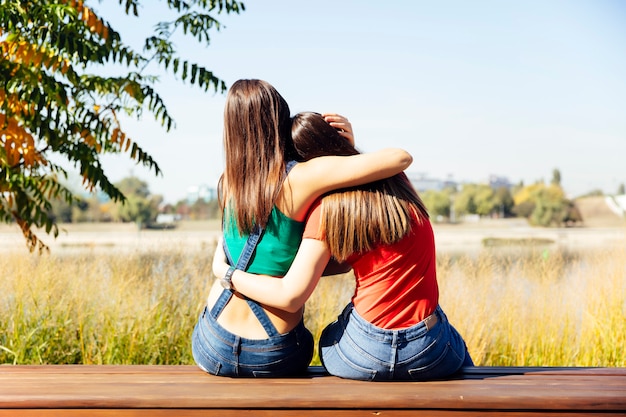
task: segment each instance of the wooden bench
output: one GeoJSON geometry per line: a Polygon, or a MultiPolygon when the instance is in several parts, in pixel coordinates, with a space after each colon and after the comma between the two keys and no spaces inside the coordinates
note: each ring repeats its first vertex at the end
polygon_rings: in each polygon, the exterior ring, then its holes
{"type": "Polygon", "coordinates": [[[318,416],[322,417],[349,416],[485,416],[506,415],[510,416],[545,415],[552,416],[611,415],[626,415],[626,368],[515,368],[485,367],[467,368],[454,379],[428,382],[372,382],[350,381],[326,375],[321,367],[312,367],[306,377],[273,379],[234,379],[207,375],[194,366],[114,366],[68,365],[18,366],[0,365],[0,416],[22,417],[77,416],[174,416],[181,417],[204,416],[318,416]]]}

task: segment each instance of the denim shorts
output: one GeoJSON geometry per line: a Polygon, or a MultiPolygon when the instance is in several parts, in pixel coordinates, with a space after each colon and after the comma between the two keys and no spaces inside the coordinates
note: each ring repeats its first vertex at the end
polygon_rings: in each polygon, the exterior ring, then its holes
{"type": "Polygon", "coordinates": [[[266,377],[293,376],[305,373],[312,358],[314,343],[312,335],[305,327],[303,320],[290,332],[271,336],[267,339],[248,339],[239,337],[223,328],[205,307],[194,329],[192,337],[192,351],[194,359],[199,367],[208,373],[221,376],[238,377],[266,377]]]}
{"type": "Polygon", "coordinates": [[[386,330],[373,325],[361,317],[350,302],[336,321],[327,326],[322,333],[320,340],[320,355],[323,365],[330,374],[344,378],[369,381],[402,380],[428,380],[446,378],[458,371],[463,366],[473,366],[473,362],[467,350],[466,344],[460,335],[448,321],[442,309],[438,306],[435,312],[439,321],[429,330],[423,321],[409,328],[398,330],[386,330]]]}

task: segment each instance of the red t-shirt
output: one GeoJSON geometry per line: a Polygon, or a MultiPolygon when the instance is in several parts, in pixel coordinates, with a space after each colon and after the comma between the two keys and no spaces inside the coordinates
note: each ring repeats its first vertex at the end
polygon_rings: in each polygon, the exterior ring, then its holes
{"type": "MultiPolygon", "coordinates": [[[[431,224],[428,219],[424,219],[420,224],[415,216],[411,232],[400,241],[392,245],[378,247],[368,253],[351,255],[347,262],[352,265],[356,280],[356,287],[352,301],[357,312],[365,319],[376,326],[387,329],[399,329],[409,327],[416,324],[434,312],[438,304],[438,286],[436,276],[436,260],[434,236],[431,224]]],[[[320,202],[313,206],[308,217],[303,238],[324,240],[324,231],[320,230],[320,202]]]]}

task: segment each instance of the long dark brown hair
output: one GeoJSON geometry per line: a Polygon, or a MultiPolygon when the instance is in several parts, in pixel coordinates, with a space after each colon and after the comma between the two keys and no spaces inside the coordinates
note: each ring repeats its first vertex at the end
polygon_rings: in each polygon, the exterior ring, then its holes
{"type": "MultiPolygon", "coordinates": [[[[405,174],[401,173],[389,178],[359,186],[334,191],[325,195],[322,200],[321,222],[331,254],[339,261],[345,261],[351,254],[367,252],[378,245],[387,245],[397,242],[408,234],[412,226],[412,219],[414,214],[420,222],[429,217],[425,206],[405,174]]],[[[328,155],[356,155],[358,151],[317,113],[305,112],[297,114],[293,119],[292,128],[293,144],[301,159],[306,160],[316,157],[328,155]]]]}
{"type": "Polygon", "coordinates": [[[285,176],[286,161],[295,157],[290,134],[291,123],[289,106],[285,100],[272,85],[263,80],[251,79],[242,79],[235,82],[228,91],[224,113],[224,136],[225,170],[220,180],[220,203],[223,210],[226,206],[232,211],[240,234],[249,234],[256,224],[265,227],[285,176]]]}

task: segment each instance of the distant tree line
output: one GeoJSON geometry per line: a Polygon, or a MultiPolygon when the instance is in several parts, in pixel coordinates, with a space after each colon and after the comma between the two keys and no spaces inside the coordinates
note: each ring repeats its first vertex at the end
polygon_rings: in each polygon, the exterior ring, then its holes
{"type": "MultiPolygon", "coordinates": [[[[531,225],[546,227],[560,227],[577,225],[583,220],[573,200],[567,199],[561,185],[561,173],[555,168],[551,182],[538,181],[527,186],[521,183],[512,187],[502,187],[494,188],[487,184],[465,184],[458,188],[448,187],[441,190],[428,190],[420,193],[434,222],[460,223],[469,216],[484,218],[526,218],[531,225]]],[[[159,214],[170,214],[186,220],[200,220],[217,219],[221,216],[218,201],[198,199],[193,202],[182,200],[174,204],[163,204],[162,196],[151,194],[147,182],[132,176],[124,179],[114,185],[128,197],[124,203],[104,198],[98,194],[93,194],[85,198],[79,199],[71,204],[57,199],[52,205],[49,215],[60,223],[97,222],[135,222],[139,228],[150,228],[159,227],[157,220],[159,214]]],[[[603,195],[602,191],[596,189],[585,196],[603,195]]],[[[617,190],[617,194],[624,194],[624,186],[622,183],[617,190]]]]}
{"type": "Polygon", "coordinates": [[[219,206],[217,200],[206,201],[202,199],[192,202],[182,200],[175,204],[163,204],[163,198],[159,195],[151,194],[148,183],[134,176],[123,179],[114,185],[127,197],[124,202],[112,200],[101,194],[97,193],[90,194],[71,203],[59,199],[54,201],[48,214],[52,218],[58,223],[105,222],[134,222],[140,229],[161,227],[157,220],[160,214],[172,214],[182,219],[191,220],[199,220],[214,219],[219,217],[219,206]]]}
{"type": "MultiPolygon", "coordinates": [[[[466,216],[471,215],[483,218],[509,218],[513,217],[526,218],[531,225],[546,227],[574,226],[583,220],[573,200],[566,198],[565,193],[561,186],[561,175],[559,170],[555,168],[551,181],[546,184],[543,180],[526,186],[522,183],[515,186],[494,188],[486,184],[466,184],[459,188],[449,187],[439,191],[432,190],[424,191],[421,195],[434,221],[455,223],[463,220],[466,216]]],[[[617,194],[624,194],[624,183],[617,190],[617,194]]],[[[587,195],[603,195],[602,191],[596,190],[587,195]]]]}

